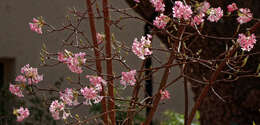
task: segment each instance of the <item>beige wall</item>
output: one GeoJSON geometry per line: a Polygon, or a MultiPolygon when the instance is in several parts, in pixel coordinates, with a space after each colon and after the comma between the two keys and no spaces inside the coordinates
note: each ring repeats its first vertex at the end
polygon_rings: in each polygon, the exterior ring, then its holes
{"type": "MultiPolygon", "coordinates": [[[[18,73],[20,68],[26,64],[30,64],[35,67],[40,63],[39,55],[40,49],[42,45],[42,41],[46,41],[47,47],[51,52],[58,48],[64,38],[63,35],[56,34],[50,35],[47,37],[38,35],[30,30],[28,24],[33,17],[43,16],[46,21],[51,24],[59,25],[65,20],[65,16],[68,9],[74,7],[79,10],[83,10],[85,6],[84,0],[1,0],[0,3],[0,58],[6,57],[15,59],[15,68],[18,73]]],[[[113,31],[117,38],[117,40],[126,42],[129,45],[131,45],[134,38],[143,35],[143,27],[144,23],[134,20],[130,20],[120,23],[124,26],[124,30],[121,31],[113,27],[113,31]]],[[[167,101],[160,107],[159,111],[162,112],[166,109],[173,110],[179,112],[183,112],[184,106],[184,98],[183,87],[182,82],[179,82],[169,89],[172,95],[172,99],[167,101]]],[[[59,66],[56,68],[46,68],[39,71],[44,74],[44,82],[41,82],[42,85],[52,83],[60,78],[68,75],[68,68],[65,66],[59,66]]],[[[136,68],[140,67],[140,62],[132,53],[127,60],[132,67],[136,68]]],[[[123,0],[111,0],[116,8],[123,8],[128,6],[123,0]]],[[[165,62],[164,53],[154,53],[161,61],[165,62]]],[[[172,68],[170,80],[177,76],[178,70],[172,68]]],[[[158,72],[154,80],[154,84],[158,86],[159,77],[163,72],[158,72]]],[[[103,25],[101,21],[98,21],[97,27],[99,32],[103,32],[103,25]]],[[[154,39],[153,46],[161,47],[158,39],[154,39]]],[[[88,25],[82,25],[82,29],[88,32],[88,25]]],[[[161,118],[162,116],[158,112],[156,118],[161,118]]],[[[119,18],[119,15],[111,14],[115,17],[119,18]]],[[[159,65],[158,63],[154,62],[154,66],[159,65]]],[[[115,67],[118,71],[121,68],[115,67]]],[[[135,14],[132,10],[130,14],[135,14]]]]}

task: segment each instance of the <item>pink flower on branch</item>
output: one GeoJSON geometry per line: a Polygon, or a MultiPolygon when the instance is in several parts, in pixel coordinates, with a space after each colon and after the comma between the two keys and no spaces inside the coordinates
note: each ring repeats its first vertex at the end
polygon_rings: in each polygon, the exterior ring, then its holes
{"type": "Polygon", "coordinates": [[[210,7],[210,3],[206,1],[205,1],[201,3],[200,4],[198,8],[197,8],[200,14],[201,13],[206,13],[210,7]]]}
{"type": "Polygon", "coordinates": [[[26,108],[21,107],[18,109],[14,109],[13,114],[17,116],[17,121],[20,122],[21,122],[30,115],[29,110],[26,108]]]}
{"type": "Polygon", "coordinates": [[[20,82],[25,83],[27,81],[25,77],[22,75],[18,75],[15,80],[16,82],[20,82]]]}
{"type": "Polygon", "coordinates": [[[20,87],[17,85],[10,84],[9,87],[9,91],[13,94],[19,97],[24,97],[24,95],[23,95],[21,87],[20,87]]]}
{"type": "Polygon", "coordinates": [[[132,48],[133,53],[139,57],[139,58],[143,60],[146,58],[144,57],[152,54],[152,51],[150,51],[151,42],[150,38],[151,40],[152,36],[148,34],[147,37],[142,36],[141,40],[139,42],[137,38],[136,37],[133,43],[132,48]]]}
{"type": "Polygon", "coordinates": [[[207,13],[209,14],[208,18],[207,19],[211,22],[218,22],[223,16],[223,10],[219,7],[217,8],[213,8],[209,9],[207,13]]]}
{"type": "Polygon", "coordinates": [[[238,14],[239,18],[238,16],[237,21],[241,24],[246,23],[252,20],[253,19],[253,15],[250,10],[251,9],[245,8],[240,8],[238,14]]]}
{"type": "Polygon", "coordinates": [[[153,21],[153,25],[157,27],[159,29],[164,29],[167,24],[169,20],[169,17],[164,15],[165,14],[160,14],[160,16],[156,17],[157,18],[153,21]]]}
{"type": "Polygon", "coordinates": [[[237,3],[233,3],[227,6],[228,12],[230,12],[230,13],[236,10],[238,10],[238,8],[236,4],[237,3]]]}
{"type": "Polygon", "coordinates": [[[175,4],[173,8],[172,7],[173,13],[173,17],[179,19],[190,20],[191,17],[193,12],[192,11],[190,6],[186,5],[185,5],[180,1],[175,1],[175,4]]]}
{"type": "Polygon", "coordinates": [[[237,41],[240,45],[243,51],[249,51],[253,48],[255,43],[256,43],[256,38],[254,34],[250,35],[252,36],[247,36],[243,34],[239,34],[239,39],[238,37],[237,41]]]}
{"type": "Polygon", "coordinates": [[[102,99],[103,97],[98,95],[98,91],[96,91],[96,89],[89,87],[84,87],[86,88],[81,88],[80,93],[81,91],[81,93],[84,97],[86,99],[83,103],[83,104],[88,105],[92,105],[93,102],[94,104],[99,103],[102,99]]]}
{"type": "Polygon", "coordinates": [[[205,15],[204,13],[200,13],[200,14],[193,17],[191,24],[192,26],[195,25],[199,25],[204,22],[204,19],[202,19],[206,16],[205,15]]]}
{"type": "Polygon", "coordinates": [[[138,3],[141,1],[139,0],[133,0],[138,3]]]}
{"type": "Polygon", "coordinates": [[[130,86],[134,86],[136,82],[135,76],[136,74],[136,70],[132,70],[128,72],[122,72],[122,76],[120,82],[122,85],[127,86],[128,83],[130,86]]]}
{"type": "Polygon", "coordinates": [[[107,83],[102,77],[90,75],[86,75],[86,78],[88,78],[90,82],[95,88],[97,91],[101,91],[102,89],[102,85],[106,85],[107,83]]]}
{"type": "Polygon", "coordinates": [[[160,12],[164,12],[165,10],[165,5],[163,1],[164,0],[150,0],[151,4],[152,2],[153,7],[155,7],[155,11],[160,12]]]}
{"type": "Polygon", "coordinates": [[[168,99],[170,99],[170,95],[168,91],[166,90],[160,90],[161,98],[161,100],[168,99]]]}
{"type": "Polygon", "coordinates": [[[29,23],[30,29],[35,32],[39,34],[42,34],[42,30],[43,22],[42,21],[35,18],[33,18],[32,23],[29,23]]]}
{"type": "Polygon", "coordinates": [[[63,102],[58,102],[60,101],[56,100],[52,102],[49,108],[50,113],[51,111],[52,116],[55,120],[59,120],[60,118],[60,111],[64,111],[64,109],[65,107],[63,102]]]}
{"type": "Polygon", "coordinates": [[[63,91],[65,92],[60,92],[60,98],[64,103],[65,104],[70,105],[68,106],[77,105],[79,104],[76,97],[74,97],[74,93],[76,93],[72,90],[74,89],[68,88],[67,88],[63,91]]]}
{"type": "Polygon", "coordinates": [[[86,53],[82,52],[74,54],[72,52],[65,50],[65,54],[64,54],[60,52],[58,54],[58,60],[63,63],[67,64],[67,65],[71,71],[71,72],[79,74],[83,72],[83,71],[81,66],[86,63],[86,61],[85,57],[86,53]]]}
{"type": "Polygon", "coordinates": [[[27,81],[29,85],[34,84],[32,83],[36,84],[43,80],[43,75],[39,75],[38,73],[38,69],[36,68],[29,67],[31,66],[28,64],[26,65],[25,66],[21,68],[21,72],[25,77],[26,79],[27,77],[27,81]]]}

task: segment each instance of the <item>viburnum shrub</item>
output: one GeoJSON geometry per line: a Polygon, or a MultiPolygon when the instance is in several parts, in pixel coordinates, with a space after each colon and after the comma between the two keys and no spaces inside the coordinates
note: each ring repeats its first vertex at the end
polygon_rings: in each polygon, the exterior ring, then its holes
{"type": "MultiPolygon", "coordinates": [[[[87,9],[83,11],[72,10],[71,12],[77,20],[73,22],[69,17],[68,22],[61,27],[57,27],[50,24],[42,17],[35,17],[29,24],[31,30],[41,35],[55,32],[72,31],[62,43],[62,47],[61,51],[51,52],[44,46],[41,52],[42,67],[62,65],[73,75],[79,76],[77,79],[68,79],[69,82],[78,86],[60,90],[57,88],[45,88],[39,85],[44,81],[44,74],[38,72],[38,68],[33,68],[28,64],[23,67],[14,82],[10,83],[9,90],[14,95],[23,98],[29,94],[23,95],[25,91],[55,92],[56,98],[46,102],[49,106],[50,115],[56,120],[62,120],[74,125],[85,124],[100,118],[100,122],[113,125],[118,124],[132,124],[135,116],[147,107],[151,108],[142,124],[146,125],[150,124],[160,102],[164,101],[166,104],[168,99],[171,99],[171,91],[167,88],[182,78],[187,78],[183,71],[176,79],[172,81],[168,81],[169,72],[171,67],[179,67],[182,71],[186,68],[186,64],[201,63],[207,66],[213,71],[213,76],[211,80],[199,81],[203,83],[208,82],[208,86],[212,84],[217,80],[217,76],[222,72],[230,74],[234,72],[238,73],[243,71],[244,77],[259,77],[259,66],[256,72],[244,72],[243,68],[246,63],[249,55],[258,54],[249,52],[253,50],[258,38],[254,33],[255,25],[248,27],[247,31],[240,30],[240,26],[252,21],[259,23],[259,19],[254,18],[250,8],[244,8],[239,6],[234,2],[227,6],[217,7],[210,5],[210,2],[201,2],[175,1],[173,5],[171,14],[165,14],[165,4],[163,0],[149,0],[150,3],[158,14],[151,22],[136,16],[130,14],[126,11],[134,8],[117,9],[108,4],[108,0],[102,0],[103,4],[103,14],[97,14],[93,13],[93,6],[96,1],[86,0],[87,9]],[[188,55],[187,51],[192,51],[186,44],[190,34],[195,32],[198,37],[217,39],[225,38],[230,41],[226,48],[226,54],[217,66],[216,61],[207,59],[201,59],[199,55],[199,51],[188,55]],[[128,46],[123,42],[115,41],[110,30],[111,25],[117,26],[118,22],[131,18],[139,20],[152,26],[150,33],[145,35],[140,38],[132,38],[132,46],[128,46]],[[237,24],[237,28],[232,37],[215,36],[210,34],[205,35],[200,33],[204,24],[213,25],[230,17],[236,17],[237,24]],[[156,73],[160,70],[164,70],[158,89],[153,96],[141,97],[139,93],[144,86],[143,82],[147,79],[148,75],[143,72],[150,71],[150,75],[156,73]],[[152,47],[152,38],[158,31],[167,35],[168,40],[171,48],[163,49],[152,47]],[[79,106],[91,107],[101,103],[102,112],[94,116],[81,116],[73,111],[79,106]],[[158,52],[164,52],[168,59],[158,67],[144,67],[147,58],[156,59],[153,54],[158,52]],[[135,55],[137,60],[142,60],[141,69],[133,69],[125,60],[124,52],[135,55]],[[95,26],[95,18],[104,19],[104,33],[97,33],[95,26]],[[84,32],[79,28],[84,21],[88,21],[91,34],[84,32]],[[120,95],[115,91],[122,91],[127,87],[132,88],[129,94],[130,98],[120,95]],[[110,19],[110,12],[120,13],[123,17],[116,21],[110,19]],[[115,72],[113,63],[119,63],[123,72],[115,72]],[[117,112],[122,112],[126,113],[125,117],[121,121],[117,120],[117,112]],[[104,68],[102,63],[106,63],[104,68]],[[106,72],[102,71],[106,68],[106,72]]],[[[17,121],[21,122],[30,116],[30,109],[24,107],[18,109],[14,109],[13,114],[17,116],[17,121]]],[[[190,124],[198,107],[194,107],[189,117],[185,113],[185,123],[190,124]]],[[[133,0],[137,5],[143,0],[133,0]]],[[[205,88],[205,92],[210,91],[205,88]]],[[[200,101],[195,103],[199,105],[200,101]]]]}

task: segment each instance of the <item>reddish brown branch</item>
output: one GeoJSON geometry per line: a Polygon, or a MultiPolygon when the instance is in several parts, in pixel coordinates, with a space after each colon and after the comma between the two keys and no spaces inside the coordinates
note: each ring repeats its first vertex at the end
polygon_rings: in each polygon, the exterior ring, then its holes
{"type": "MultiPolygon", "coordinates": [[[[96,32],[94,16],[92,8],[92,5],[90,0],[86,0],[86,4],[89,18],[89,24],[91,29],[91,33],[94,46],[95,46],[94,51],[96,59],[97,59],[96,62],[97,75],[100,76],[101,76],[102,70],[101,61],[99,60],[100,56],[100,54],[98,50],[98,45],[96,35],[97,33],[96,32]]],[[[107,125],[108,125],[108,115],[104,112],[107,112],[106,101],[106,100],[104,97],[101,102],[102,106],[102,110],[104,114],[103,117],[104,123],[107,125]]],[[[103,96],[106,96],[105,93],[103,86],[102,87],[101,95],[103,96]]]]}
{"type": "Polygon", "coordinates": [[[110,20],[108,8],[108,0],[103,0],[103,5],[104,23],[105,34],[106,44],[105,46],[106,50],[106,55],[107,61],[106,59],[107,69],[108,78],[107,76],[108,84],[108,93],[110,97],[109,102],[109,107],[108,107],[112,112],[109,113],[109,115],[112,125],[116,125],[116,117],[114,109],[115,109],[114,96],[114,92],[113,75],[112,58],[111,40],[110,31],[110,20]]]}
{"type": "Polygon", "coordinates": [[[208,92],[210,87],[213,85],[217,78],[220,73],[221,73],[222,69],[224,69],[226,65],[226,62],[228,59],[229,58],[236,52],[237,47],[233,47],[235,48],[232,48],[228,54],[226,59],[224,60],[226,61],[221,62],[221,63],[214,73],[211,76],[210,81],[209,79],[209,84],[205,85],[205,86],[202,90],[202,91],[195,104],[194,107],[193,107],[188,119],[187,125],[191,125],[191,124],[196,112],[203,100],[206,96],[208,92]]]}

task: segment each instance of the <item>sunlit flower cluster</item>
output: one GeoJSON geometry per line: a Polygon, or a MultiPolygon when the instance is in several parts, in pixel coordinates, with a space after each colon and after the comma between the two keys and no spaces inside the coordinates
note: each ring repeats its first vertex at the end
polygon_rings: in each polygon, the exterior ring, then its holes
{"type": "Polygon", "coordinates": [[[24,97],[23,93],[22,92],[22,91],[25,87],[27,81],[28,85],[36,84],[43,80],[43,75],[39,75],[38,73],[38,69],[37,68],[33,68],[28,64],[26,65],[25,66],[21,68],[21,75],[18,75],[15,80],[17,82],[21,84],[14,84],[10,83],[9,87],[9,91],[13,94],[19,97],[24,97]]]}
{"type": "Polygon", "coordinates": [[[28,109],[26,108],[21,107],[18,109],[14,109],[13,114],[17,116],[17,121],[20,122],[21,122],[30,115],[30,113],[28,109]]]}
{"type": "Polygon", "coordinates": [[[41,20],[34,18],[33,17],[32,23],[29,23],[30,29],[35,32],[39,34],[42,34],[42,28],[43,24],[41,20]]]}
{"type": "Polygon", "coordinates": [[[238,14],[239,18],[238,16],[237,21],[241,24],[246,23],[252,20],[253,19],[253,15],[250,10],[251,9],[245,8],[240,8],[238,14]]]}
{"type": "Polygon", "coordinates": [[[43,80],[43,75],[39,75],[38,73],[38,69],[36,68],[29,67],[31,66],[28,64],[26,65],[25,66],[21,68],[21,71],[22,75],[17,76],[16,81],[21,82],[27,81],[26,80],[26,78],[29,85],[34,84],[36,84],[43,80]]]}
{"type": "Polygon", "coordinates": [[[239,34],[239,39],[238,37],[237,41],[240,45],[243,51],[249,51],[253,48],[255,43],[256,43],[256,38],[254,34],[253,34],[249,36],[247,36],[243,34],[239,34]]]}
{"type": "Polygon", "coordinates": [[[230,12],[230,13],[234,11],[238,10],[238,8],[236,4],[237,3],[233,3],[227,6],[228,12],[230,12]]]}
{"type": "Polygon", "coordinates": [[[84,87],[86,88],[81,88],[80,91],[83,96],[84,96],[85,100],[83,103],[83,104],[88,105],[92,105],[94,102],[94,104],[99,103],[102,99],[103,97],[97,94],[99,94],[99,91],[94,88],[90,87],[84,87]]]}
{"type": "Polygon", "coordinates": [[[91,86],[92,84],[94,88],[99,91],[102,89],[102,85],[106,85],[107,83],[104,79],[98,76],[88,75],[86,75],[86,78],[88,78],[91,84],[91,86]]]}
{"type": "Polygon", "coordinates": [[[9,86],[9,91],[13,94],[19,97],[24,97],[23,92],[22,94],[22,89],[19,85],[15,85],[11,84],[9,86]]]}
{"type": "MultiPolygon", "coordinates": [[[[160,12],[164,12],[165,10],[165,5],[163,1],[164,0],[150,0],[150,1],[154,7],[155,9],[155,11],[160,12]]],[[[138,1],[139,1],[140,0],[138,0],[138,1]]]]}
{"type": "Polygon", "coordinates": [[[144,57],[152,54],[152,51],[150,49],[151,44],[151,40],[152,36],[148,34],[147,37],[143,36],[142,36],[140,41],[139,42],[137,38],[135,38],[132,46],[132,50],[135,55],[137,55],[140,59],[144,60],[146,58],[144,57]]]}
{"type": "Polygon", "coordinates": [[[186,5],[185,5],[180,1],[175,1],[175,4],[173,8],[172,7],[173,13],[173,17],[179,19],[189,20],[191,17],[193,12],[192,11],[190,6],[186,5]]]}
{"type": "Polygon", "coordinates": [[[122,85],[127,86],[127,85],[134,86],[136,82],[135,76],[136,74],[136,70],[132,70],[128,72],[122,72],[122,76],[120,82],[122,85]]]}
{"type": "Polygon", "coordinates": [[[157,27],[159,29],[164,29],[167,24],[169,21],[170,20],[169,17],[161,13],[158,17],[155,17],[157,18],[153,21],[153,25],[157,27]]]}
{"type": "Polygon", "coordinates": [[[209,15],[207,19],[208,20],[211,22],[218,22],[223,16],[223,10],[219,7],[217,8],[210,8],[207,12],[209,15]]]}
{"type": "Polygon", "coordinates": [[[65,106],[63,102],[58,102],[60,101],[56,100],[52,102],[49,108],[50,113],[51,111],[52,116],[55,120],[59,120],[60,118],[60,112],[63,112],[62,119],[67,119],[67,117],[71,114],[66,112],[65,111],[65,106]]]}
{"type": "Polygon", "coordinates": [[[60,92],[60,98],[64,103],[65,104],[69,105],[70,106],[74,105],[78,105],[79,103],[77,99],[77,97],[75,97],[75,94],[77,94],[77,92],[74,92],[74,90],[70,88],[67,88],[63,91],[65,92],[60,92]]]}
{"type": "Polygon", "coordinates": [[[73,54],[72,52],[65,50],[65,53],[64,54],[60,52],[58,54],[58,59],[59,61],[64,63],[67,64],[67,65],[71,71],[71,72],[79,74],[83,72],[82,67],[82,65],[86,63],[85,55],[87,54],[81,52],[79,53],[73,54]]]}

